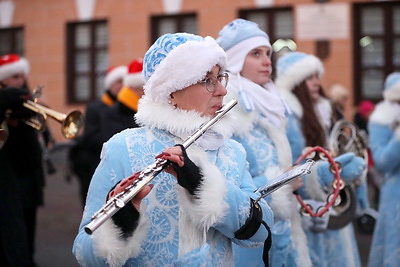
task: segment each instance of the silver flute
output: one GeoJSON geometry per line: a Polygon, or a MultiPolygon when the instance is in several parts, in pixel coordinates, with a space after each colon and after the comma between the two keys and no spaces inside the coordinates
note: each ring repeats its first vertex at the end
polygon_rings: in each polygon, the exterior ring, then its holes
{"type": "MultiPolygon", "coordinates": [[[[107,201],[102,208],[93,215],[90,222],[84,227],[86,234],[91,234],[108,219],[114,215],[118,210],[122,208],[130,201],[149,183],[161,172],[169,165],[169,161],[159,158],[152,164],[148,166],[143,170],[140,173],[137,179],[123,191],[107,201]]],[[[215,113],[218,114],[205,124],[203,125],[183,142],[182,146],[186,149],[192,144],[225,115],[229,111],[238,103],[234,98],[215,113]]],[[[135,176],[133,175],[129,177],[135,176]]]]}

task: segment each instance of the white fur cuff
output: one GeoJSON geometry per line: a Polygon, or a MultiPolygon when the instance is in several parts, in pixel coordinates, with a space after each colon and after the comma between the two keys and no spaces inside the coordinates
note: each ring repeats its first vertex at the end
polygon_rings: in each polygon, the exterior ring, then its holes
{"type": "MultiPolygon", "coordinates": [[[[189,217],[202,229],[208,229],[222,218],[224,217],[225,213],[228,209],[228,205],[224,199],[227,191],[227,187],[225,179],[217,167],[209,163],[206,158],[200,160],[197,153],[196,158],[194,155],[190,155],[193,162],[200,168],[203,175],[203,179],[195,196],[190,195],[187,190],[179,186],[177,190],[180,204],[182,208],[189,217]]],[[[207,155],[200,155],[203,157],[207,155]]]]}
{"type": "Polygon", "coordinates": [[[146,206],[142,203],[141,206],[141,210],[138,225],[134,231],[132,236],[126,239],[121,239],[122,233],[120,228],[113,223],[112,218],[108,220],[95,231],[92,236],[94,245],[95,253],[100,256],[106,259],[107,263],[111,266],[122,266],[129,258],[137,256],[140,252],[140,246],[147,233],[148,223],[147,217],[144,211],[146,206]]]}

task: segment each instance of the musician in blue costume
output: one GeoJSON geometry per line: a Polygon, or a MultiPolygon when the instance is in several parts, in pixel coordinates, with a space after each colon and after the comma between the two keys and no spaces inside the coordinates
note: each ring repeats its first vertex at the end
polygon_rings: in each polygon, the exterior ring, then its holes
{"type": "MultiPolygon", "coordinates": [[[[301,155],[303,150],[306,146],[320,146],[327,149],[329,132],[332,125],[332,109],[330,101],[323,95],[320,80],[324,70],[322,62],[315,56],[299,52],[289,52],[278,59],[276,67],[277,75],[275,82],[282,96],[292,111],[289,117],[287,134],[292,150],[292,154],[294,163],[301,155]]],[[[335,230],[327,229],[328,216],[336,215],[335,210],[331,209],[325,217],[312,219],[308,216],[303,216],[303,227],[306,233],[313,266],[360,266],[360,260],[353,228],[351,222],[340,229],[335,230]]],[[[318,206],[326,203],[327,196],[332,189],[331,173],[326,169],[321,169],[318,165],[327,163],[320,162],[314,167],[319,170],[303,180],[304,184],[299,192],[303,198],[321,202],[318,206]]],[[[347,185],[362,176],[365,166],[365,161],[359,157],[355,157],[354,153],[346,153],[336,159],[341,158],[342,171],[340,175],[347,185]],[[349,160],[353,163],[345,166],[349,160]]],[[[359,202],[367,206],[367,197],[364,190],[358,190],[357,195],[359,202]]]]}
{"type": "MultiPolygon", "coordinates": [[[[227,68],[230,78],[226,100],[233,98],[240,100],[239,108],[233,109],[233,114],[236,119],[235,130],[233,138],[243,145],[247,153],[247,159],[250,164],[250,172],[255,183],[259,188],[274,178],[291,168],[292,164],[291,149],[286,135],[287,117],[290,112],[271,79],[272,67],[271,57],[272,51],[268,36],[256,23],[241,19],[236,19],[225,26],[220,32],[217,41],[227,54],[227,68]]],[[[311,266],[306,237],[301,225],[298,204],[293,192],[302,185],[301,181],[295,181],[291,185],[287,185],[274,192],[268,199],[274,214],[274,223],[272,227],[272,246],[270,252],[270,266],[311,266]]],[[[235,265],[240,266],[263,266],[262,249],[244,248],[234,245],[235,265]]],[[[327,165],[320,165],[321,171],[326,170],[327,165]]],[[[334,179],[331,174],[328,179],[334,179]]],[[[349,160],[349,164],[354,162],[349,160]]]]}
{"type": "Polygon", "coordinates": [[[174,144],[180,144],[203,124],[209,121],[222,106],[227,76],[223,73],[226,67],[226,54],[212,38],[183,33],[163,35],[150,47],[144,58],[143,72],[146,82],[144,88],[145,94],[140,101],[136,119],[142,127],[121,131],[104,144],[100,163],[94,174],[88,193],[87,204],[72,251],[81,265],[96,266],[199,266],[233,266],[232,242],[252,246],[263,246],[269,231],[260,223],[272,224],[273,214],[265,200],[256,205],[254,201],[259,195],[254,193],[255,187],[250,176],[244,148],[236,141],[226,138],[231,135],[232,125],[228,114],[185,150],[174,144]],[[90,236],[84,232],[84,226],[90,222],[92,215],[102,207],[108,196],[115,195],[131,181],[124,178],[144,169],[155,161],[157,156],[173,162],[166,172],[161,173],[123,208],[103,224],[90,236]]]}
{"type": "MultiPolygon", "coordinates": [[[[220,32],[217,41],[227,54],[227,68],[230,78],[226,100],[234,98],[239,100],[239,107],[233,110],[236,119],[235,130],[233,138],[242,144],[247,152],[247,159],[250,164],[250,172],[256,185],[260,187],[266,184],[271,179],[276,177],[292,166],[290,146],[285,133],[286,129],[288,110],[277,89],[270,78],[272,71],[272,64],[271,60],[272,50],[268,35],[260,29],[256,23],[241,19],[236,19],[225,26],[220,32]]],[[[301,221],[298,213],[297,202],[293,193],[294,188],[289,184],[273,193],[268,199],[274,214],[274,223],[272,227],[272,246],[270,252],[270,266],[311,266],[305,235],[301,227],[301,221]]],[[[246,248],[234,246],[235,264],[239,266],[263,266],[262,249],[246,248]]],[[[301,181],[295,182],[301,185],[301,181]]]]}
{"type": "Polygon", "coordinates": [[[369,140],[372,154],[376,168],[384,173],[384,181],[381,187],[379,203],[379,215],[374,232],[369,258],[369,266],[373,267],[378,266],[398,266],[400,261],[400,256],[399,252],[400,246],[400,232],[398,224],[400,220],[400,150],[400,72],[394,72],[387,76],[383,93],[383,101],[378,104],[370,117],[368,125],[369,133],[369,140]]]}

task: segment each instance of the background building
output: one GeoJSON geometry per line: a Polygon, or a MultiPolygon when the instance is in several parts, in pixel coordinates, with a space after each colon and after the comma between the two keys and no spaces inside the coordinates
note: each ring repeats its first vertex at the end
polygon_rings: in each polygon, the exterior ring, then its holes
{"type": "MultiPolygon", "coordinates": [[[[31,64],[29,83],[32,88],[38,85],[45,85],[42,100],[55,110],[65,112],[74,109],[84,110],[84,104],[98,98],[103,92],[103,79],[105,71],[109,66],[129,63],[133,58],[143,56],[151,43],[162,33],[183,31],[216,37],[220,29],[231,20],[240,17],[255,21],[269,34],[275,51],[275,57],[287,49],[296,50],[317,55],[323,60],[326,70],[323,80],[324,88],[338,82],[351,90],[351,98],[346,116],[351,119],[353,107],[362,99],[380,100],[385,76],[395,70],[400,71],[400,1],[322,0],[148,0],[0,0],[0,54],[17,53],[27,57],[31,64]]],[[[50,122],[57,141],[63,140],[55,122],[50,122]]]]}

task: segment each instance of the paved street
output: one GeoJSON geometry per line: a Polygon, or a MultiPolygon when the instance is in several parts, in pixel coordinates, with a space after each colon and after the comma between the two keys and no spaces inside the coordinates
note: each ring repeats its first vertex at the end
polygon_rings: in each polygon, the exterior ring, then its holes
{"type": "MultiPolygon", "coordinates": [[[[71,251],[74,238],[75,238],[81,217],[82,209],[79,197],[77,180],[73,177],[69,182],[65,178],[67,168],[65,156],[65,149],[60,149],[52,153],[51,156],[56,166],[57,170],[56,174],[47,176],[47,185],[45,191],[45,206],[39,209],[37,230],[36,247],[36,261],[39,267],[74,267],[78,265],[71,251]]],[[[367,234],[357,233],[357,239],[359,246],[363,266],[366,266],[371,236],[367,234]]]]}

